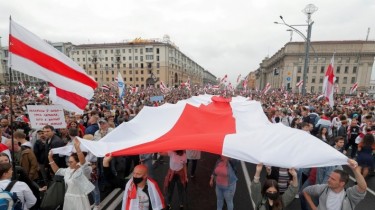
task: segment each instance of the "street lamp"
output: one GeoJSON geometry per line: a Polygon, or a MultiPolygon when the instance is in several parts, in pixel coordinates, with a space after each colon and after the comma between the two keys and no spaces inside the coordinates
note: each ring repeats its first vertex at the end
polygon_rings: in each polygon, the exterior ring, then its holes
{"type": "Polygon", "coordinates": [[[302,95],[306,95],[306,86],[307,80],[306,82],[308,64],[309,62],[309,54],[310,42],[312,25],[315,22],[311,21],[311,15],[319,9],[313,4],[309,4],[301,11],[307,15],[307,24],[294,25],[290,25],[285,22],[282,16],[280,16],[280,18],[283,22],[282,23],[276,22],[273,23],[277,24],[281,24],[286,26],[290,28],[302,37],[305,41],[305,60],[303,72],[303,74],[302,95]],[[300,31],[293,26],[308,26],[307,35],[307,37],[300,31]]]}

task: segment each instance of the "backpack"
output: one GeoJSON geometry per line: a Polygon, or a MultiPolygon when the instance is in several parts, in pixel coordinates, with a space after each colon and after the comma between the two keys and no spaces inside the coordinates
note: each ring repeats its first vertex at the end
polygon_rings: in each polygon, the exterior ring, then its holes
{"type": "Polygon", "coordinates": [[[17,181],[16,180],[12,180],[8,185],[1,193],[0,191],[0,210],[23,210],[23,205],[21,201],[18,197],[16,193],[9,191],[12,189],[14,185],[17,181]]]}

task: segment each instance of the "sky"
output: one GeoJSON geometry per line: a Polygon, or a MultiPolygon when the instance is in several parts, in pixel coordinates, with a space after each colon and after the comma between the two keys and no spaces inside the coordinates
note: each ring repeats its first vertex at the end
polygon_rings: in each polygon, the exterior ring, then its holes
{"type": "MultiPolygon", "coordinates": [[[[42,38],[54,42],[70,42],[74,44],[113,43],[140,37],[144,39],[161,38],[167,34],[182,52],[217,77],[223,77],[226,73],[231,81],[235,81],[240,73],[243,76],[257,69],[262,60],[267,56],[272,56],[290,40],[290,34],[286,26],[273,24],[276,20],[281,23],[280,14],[288,24],[306,24],[307,16],[301,11],[309,4],[314,4],[318,9],[312,16],[313,23],[311,41],[340,40],[365,40],[370,27],[369,40],[375,40],[375,0],[369,0],[271,0],[155,0],[55,0],[0,0],[0,33],[2,46],[7,46],[9,30],[9,16],[16,22],[42,38]]],[[[293,41],[304,41],[298,34],[293,33],[293,41]]],[[[308,26],[300,26],[299,30],[305,34],[308,26]]]]}

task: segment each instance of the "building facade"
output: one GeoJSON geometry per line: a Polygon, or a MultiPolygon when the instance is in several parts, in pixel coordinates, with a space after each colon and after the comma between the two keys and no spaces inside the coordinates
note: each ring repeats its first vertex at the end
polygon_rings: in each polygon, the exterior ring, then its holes
{"type": "Polygon", "coordinates": [[[215,76],[210,72],[208,70],[204,70],[203,77],[203,85],[211,84],[215,84],[217,83],[217,79],[216,76],[215,76]]]}
{"type": "MultiPolygon", "coordinates": [[[[131,85],[135,87],[145,87],[151,85],[158,87],[161,80],[169,87],[175,87],[185,82],[190,78],[191,85],[202,85],[205,76],[207,81],[212,81],[214,76],[190,58],[180,51],[178,47],[170,41],[167,35],[162,40],[154,39],[147,40],[138,38],[130,41],[125,41],[121,43],[95,44],[90,44],[74,45],[70,42],[66,43],[60,42],[55,43],[49,42],[54,47],[69,57],[84,69],[86,73],[96,80],[99,85],[108,85],[116,79],[119,71],[120,72],[126,85],[131,85]]],[[[14,84],[21,80],[25,83],[31,83],[42,82],[41,80],[17,71],[13,71],[12,80],[14,84]]],[[[5,67],[4,73],[1,77],[6,84],[9,80],[9,69],[5,66],[7,63],[8,48],[3,48],[4,59],[2,59],[5,67]]]]}
{"type": "Polygon", "coordinates": [[[139,38],[131,41],[125,41],[122,43],[92,44],[74,45],[72,50],[68,52],[69,57],[79,65],[101,85],[107,85],[115,81],[119,72],[123,78],[126,85],[131,85],[134,87],[146,87],[150,85],[158,87],[161,80],[169,87],[175,87],[185,82],[190,78],[191,85],[202,85],[204,76],[204,68],[199,65],[194,61],[179,50],[179,48],[170,41],[168,35],[161,40],[153,39],[147,40],[139,38]]]}
{"type": "MultiPolygon", "coordinates": [[[[375,49],[375,41],[320,41],[318,42],[311,42],[309,61],[307,70],[306,85],[306,89],[307,93],[318,93],[322,92],[324,78],[326,70],[334,53],[334,73],[336,77],[336,83],[337,93],[348,94],[350,89],[355,82],[358,82],[358,92],[366,92],[369,90],[372,67],[374,63],[375,49]]],[[[258,88],[263,89],[268,82],[274,90],[283,87],[296,93],[300,91],[296,84],[303,79],[303,75],[305,51],[305,42],[289,42],[270,58],[266,58],[260,63],[260,67],[255,71],[258,88]]]]}

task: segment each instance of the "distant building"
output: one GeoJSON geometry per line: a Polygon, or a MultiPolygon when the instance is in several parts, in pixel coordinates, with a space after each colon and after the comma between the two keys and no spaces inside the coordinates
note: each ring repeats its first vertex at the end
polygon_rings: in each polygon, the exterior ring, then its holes
{"type": "MultiPolygon", "coordinates": [[[[375,50],[375,41],[318,41],[311,43],[309,63],[307,71],[306,91],[313,93],[322,92],[323,82],[326,70],[331,60],[332,56],[335,51],[334,66],[334,73],[336,77],[336,85],[338,88],[338,93],[344,94],[348,94],[350,89],[355,82],[359,82],[357,91],[362,92],[368,92],[370,85],[371,70],[374,62],[375,50]]],[[[304,60],[305,50],[305,42],[289,42],[275,54],[269,58],[265,58],[261,63],[259,69],[255,70],[258,88],[263,89],[267,83],[270,83],[272,88],[281,88],[282,84],[287,89],[297,92],[299,91],[296,84],[303,79],[304,60]]]]}
{"type": "Polygon", "coordinates": [[[208,70],[204,70],[203,79],[203,85],[212,84],[210,85],[215,84],[217,83],[217,79],[216,76],[215,76],[210,72],[208,70]]]}
{"type": "Polygon", "coordinates": [[[69,56],[84,69],[91,76],[101,85],[108,84],[115,81],[120,71],[126,85],[131,85],[135,87],[146,87],[150,85],[158,87],[161,80],[169,87],[175,87],[187,81],[189,77],[192,85],[199,85],[203,84],[204,75],[206,70],[182,52],[169,40],[169,36],[165,35],[163,40],[153,39],[142,39],[138,38],[130,41],[125,41],[121,43],[91,44],[74,45],[72,50],[69,52],[69,56]]]}
{"type": "MultiPolygon", "coordinates": [[[[69,57],[84,69],[88,75],[92,76],[100,85],[109,84],[115,80],[120,71],[126,85],[131,85],[137,87],[145,87],[151,85],[158,87],[161,80],[169,87],[178,86],[190,78],[191,85],[202,85],[204,81],[212,81],[217,78],[179,50],[179,48],[169,40],[169,36],[166,35],[162,40],[158,39],[142,39],[138,38],[130,41],[126,41],[119,43],[91,44],[74,45],[70,42],[66,43],[60,42],[53,43],[47,40],[47,42],[69,57]]],[[[21,81],[28,83],[43,82],[41,80],[14,70],[12,80],[15,84],[21,81]]],[[[7,65],[8,53],[8,48],[4,48],[0,51],[5,55],[1,62],[7,65]]],[[[0,75],[2,80],[6,83],[9,79],[9,70],[4,70],[3,75],[0,75]]]]}

